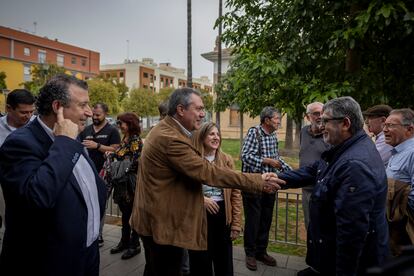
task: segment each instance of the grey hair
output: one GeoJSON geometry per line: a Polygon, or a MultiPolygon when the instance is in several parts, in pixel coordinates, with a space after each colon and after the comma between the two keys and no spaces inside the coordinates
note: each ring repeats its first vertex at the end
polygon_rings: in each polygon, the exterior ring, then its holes
{"type": "Polygon", "coordinates": [[[400,114],[402,118],[402,124],[405,125],[409,126],[414,125],[414,112],[412,109],[408,108],[405,108],[401,109],[395,109],[390,112],[390,116],[392,114],[400,114]]]}
{"type": "Polygon", "coordinates": [[[324,104],[320,102],[313,102],[309,104],[308,104],[306,108],[306,114],[309,114],[311,111],[312,107],[316,106],[317,105],[321,106],[322,108],[324,104]]]}
{"type": "Polygon", "coordinates": [[[328,101],[323,107],[323,112],[327,111],[331,113],[333,117],[339,118],[340,117],[345,117],[349,118],[350,122],[351,122],[350,131],[352,135],[363,129],[364,122],[363,117],[360,106],[352,97],[347,96],[345,97],[341,97],[328,101]]]}
{"type": "Polygon", "coordinates": [[[273,114],[280,114],[278,110],[278,109],[275,108],[270,106],[267,106],[263,108],[260,114],[260,122],[263,123],[264,123],[266,118],[271,118],[275,115],[273,114]]]}
{"type": "Polygon", "coordinates": [[[168,101],[168,115],[173,116],[176,114],[177,110],[177,106],[181,104],[182,105],[186,108],[191,104],[191,95],[194,94],[200,97],[201,97],[201,94],[197,91],[193,89],[189,88],[179,88],[174,91],[170,96],[169,100],[168,101]]]}

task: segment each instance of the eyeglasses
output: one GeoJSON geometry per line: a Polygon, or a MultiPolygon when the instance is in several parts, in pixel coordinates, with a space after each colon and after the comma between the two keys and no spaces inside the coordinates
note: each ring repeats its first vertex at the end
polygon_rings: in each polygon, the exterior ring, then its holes
{"type": "Polygon", "coordinates": [[[311,115],[312,115],[316,117],[320,117],[322,113],[320,112],[309,112],[306,114],[311,115]]]}
{"type": "Polygon", "coordinates": [[[322,125],[326,125],[329,121],[337,121],[342,120],[346,117],[334,117],[332,118],[321,118],[321,123],[322,125]]]}
{"type": "Polygon", "coordinates": [[[402,126],[406,127],[407,126],[411,126],[408,124],[400,124],[388,123],[384,123],[384,129],[385,127],[390,128],[396,128],[398,126],[402,126]]]}
{"type": "Polygon", "coordinates": [[[117,120],[116,123],[117,125],[121,125],[122,123],[122,121],[121,120],[117,120]]]}

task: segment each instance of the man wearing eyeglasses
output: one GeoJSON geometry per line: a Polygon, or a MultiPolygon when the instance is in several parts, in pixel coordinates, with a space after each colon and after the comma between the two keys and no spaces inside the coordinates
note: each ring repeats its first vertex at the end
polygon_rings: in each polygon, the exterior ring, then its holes
{"type": "Polygon", "coordinates": [[[382,160],[383,160],[385,167],[387,167],[388,162],[391,156],[392,146],[385,143],[385,138],[383,130],[384,124],[386,119],[389,115],[392,108],[387,105],[376,105],[369,108],[365,111],[363,113],[366,119],[365,122],[368,128],[368,131],[375,135],[375,144],[377,149],[380,154],[382,160]]]}
{"type": "MultiPolygon", "coordinates": [[[[307,105],[306,112],[306,117],[310,124],[305,126],[301,129],[300,138],[299,167],[307,166],[312,164],[316,161],[320,159],[321,155],[324,151],[328,150],[330,146],[324,142],[322,133],[321,128],[321,119],[323,104],[319,102],[314,102],[307,105]]],[[[309,185],[302,188],[302,204],[306,229],[308,228],[309,222],[309,203],[310,199],[313,189],[313,185],[309,185]]]]}
{"type": "Polygon", "coordinates": [[[390,222],[391,246],[394,254],[399,255],[399,245],[408,245],[414,243],[414,191],[413,187],[414,181],[414,112],[410,109],[407,108],[403,109],[398,109],[391,111],[390,116],[385,120],[384,128],[385,142],[394,147],[386,170],[389,184],[389,189],[393,190],[395,195],[394,199],[398,198],[397,194],[401,194],[403,199],[397,202],[400,213],[404,215],[401,221],[405,220],[409,222],[400,223],[394,212],[395,208],[390,209],[393,213],[388,216],[390,222]],[[404,226],[398,232],[398,225],[404,226]]]}
{"type": "Polygon", "coordinates": [[[324,106],[321,121],[321,129],[324,141],[333,147],[322,154],[321,159],[313,164],[294,171],[279,174],[279,178],[286,180],[286,188],[297,188],[312,182],[314,186],[310,202],[310,221],[308,229],[306,262],[310,267],[299,272],[298,275],[364,275],[367,268],[380,264],[388,257],[388,228],[385,216],[385,204],[387,189],[385,168],[379,154],[370,138],[363,129],[364,122],[359,104],[352,97],[342,97],[328,101],[324,106]]]}

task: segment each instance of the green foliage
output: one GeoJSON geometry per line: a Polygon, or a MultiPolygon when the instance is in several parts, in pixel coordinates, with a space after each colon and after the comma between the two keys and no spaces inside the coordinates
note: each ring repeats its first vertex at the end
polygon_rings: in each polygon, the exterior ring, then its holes
{"type": "Polygon", "coordinates": [[[0,71],[0,89],[7,89],[6,80],[5,82],[7,75],[6,77],[6,73],[2,71],[1,73],[0,71]]]}
{"type": "Polygon", "coordinates": [[[213,97],[210,92],[206,91],[208,90],[201,89],[198,91],[202,94],[201,95],[205,109],[208,112],[213,112],[213,97]]]}
{"type": "Polygon", "coordinates": [[[158,103],[162,103],[163,102],[168,101],[169,97],[174,90],[174,88],[170,87],[166,87],[168,88],[164,88],[160,89],[157,95],[158,99],[158,103]]]}
{"type": "Polygon", "coordinates": [[[158,99],[157,94],[150,90],[146,89],[134,89],[129,92],[129,97],[124,99],[123,106],[125,111],[133,112],[137,113],[141,117],[154,116],[158,115],[158,108],[157,110],[158,103],[158,99]]]}
{"type": "Polygon", "coordinates": [[[216,107],[221,110],[236,102],[242,111],[254,116],[258,114],[264,105],[275,105],[289,113],[297,123],[301,121],[306,104],[315,100],[324,101],[343,95],[351,95],[365,108],[370,105],[381,103],[388,103],[395,107],[406,106],[413,106],[414,78],[413,56],[414,38],[412,31],[414,24],[414,0],[404,1],[312,1],[294,0],[280,1],[276,0],[262,1],[240,0],[228,0],[227,5],[228,12],[220,19],[225,29],[223,39],[234,51],[230,69],[220,85],[216,89],[220,92],[216,107]]]}
{"type": "Polygon", "coordinates": [[[105,77],[102,73],[95,78],[109,83],[113,85],[117,88],[118,94],[118,102],[121,103],[128,95],[129,88],[128,87],[125,83],[126,82],[122,82],[116,77],[108,77],[110,78],[105,77]]]}
{"type": "Polygon", "coordinates": [[[40,88],[51,78],[57,74],[61,74],[65,73],[65,69],[64,68],[54,64],[39,64],[37,65],[33,65],[31,71],[32,79],[31,81],[27,81],[23,83],[24,88],[30,91],[36,96],[39,92],[40,88]]]}
{"type": "Polygon", "coordinates": [[[99,79],[92,79],[87,81],[89,89],[89,95],[91,107],[98,102],[102,102],[108,105],[110,115],[111,114],[117,114],[120,109],[120,105],[118,99],[118,95],[119,95],[117,87],[113,83],[103,81],[99,79]]]}

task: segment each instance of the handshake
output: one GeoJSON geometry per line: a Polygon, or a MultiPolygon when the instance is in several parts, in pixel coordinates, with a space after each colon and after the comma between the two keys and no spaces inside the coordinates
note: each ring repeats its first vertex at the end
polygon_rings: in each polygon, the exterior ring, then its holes
{"type": "Polygon", "coordinates": [[[282,187],[279,185],[283,185],[287,183],[283,180],[278,178],[278,176],[274,173],[265,173],[263,174],[262,175],[262,179],[264,182],[263,187],[263,191],[270,194],[276,193],[282,187]]]}

